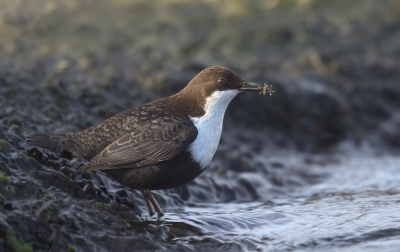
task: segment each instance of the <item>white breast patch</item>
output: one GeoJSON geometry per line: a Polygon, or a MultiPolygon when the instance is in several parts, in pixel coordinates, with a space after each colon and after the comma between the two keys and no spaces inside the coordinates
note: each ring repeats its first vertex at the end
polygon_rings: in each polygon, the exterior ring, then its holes
{"type": "Polygon", "coordinates": [[[239,92],[238,90],[227,90],[223,91],[216,91],[207,99],[204,107],[205,113],[202,117],[190,117],[198,131],[198,135],[194,142],[189,146],[189,150],[194,160],[199,163],[202,169],[205,169],[206,167],[211,161],[215,153],[219,143],[222,129],[224,114],[230,102],[239,92]]]}

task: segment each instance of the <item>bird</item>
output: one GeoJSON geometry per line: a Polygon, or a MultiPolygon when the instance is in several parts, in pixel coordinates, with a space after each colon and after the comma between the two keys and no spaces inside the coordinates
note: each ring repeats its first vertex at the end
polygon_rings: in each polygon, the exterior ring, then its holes
{"type": "Polygon", "coordinates": [[[164,213],[150,190],[159,190],[173,188],[186,184],[200,175],[210,163],[216,151],[220,140],[225,112],[232,99],[241,92],[248,91],[260,91],[262,86],[252,82],[246,82],[231,69],[218,66],[206,68],[199,73],[178,93],[124,111],[111,117],[100,123],[84,130],[73,132],[55,132],[31,133],[26,138],[27,144],[46,148],[59,148],[64,149],[72,153],[74,157],[80,157],[90,161],[80,168],[79,172],[88,172],[92,170],[101,170],[107,175],[121,184],[133,189],[141,191],[151,217],[156,213],[160,218],[164,213]]]}

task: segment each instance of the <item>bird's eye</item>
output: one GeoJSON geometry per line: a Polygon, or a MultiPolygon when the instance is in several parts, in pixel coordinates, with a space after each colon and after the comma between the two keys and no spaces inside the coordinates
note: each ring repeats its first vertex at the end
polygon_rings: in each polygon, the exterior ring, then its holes
{"type": "Polygon", "coordinates": [[[222,86],[227,84],[227,80],[222,78],[218,80],[218,85],[222,86]]]}

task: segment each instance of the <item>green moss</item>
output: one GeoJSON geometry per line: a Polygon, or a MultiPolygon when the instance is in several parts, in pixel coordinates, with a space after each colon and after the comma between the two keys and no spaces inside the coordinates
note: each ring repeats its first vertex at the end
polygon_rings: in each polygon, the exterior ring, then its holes
{"type": "Polygon", "coordinates": [[[11,181],[11,180],[8,176],[4,174],[0,174],[0,183],[2,184],[6,184],[6,185],[10,183],[11,181]]]}
{"type": "Polygon", "coordinates": [[[5,237],[5,245],[13,251],[18,252],[28,252],[32,251],[32,247],[30,243],[26,243],[21,240],[17,237],[15,235],[13,231],[11,230],[12,231],[7,231],[5,237]]]}
{"type": "Polygon", "coordinates": [[[59,116],[55,113],[51,111],[46,111],[46,116],[47,116],[53,119],[57,119],[58,117],[59,116]]]}
{"type": "Polygon", "coordinates": [[[102,98],[98,97],[96,99],[95,97],[92,101],[94,106],[95,105],[103,105],[104,104],[104,100],[102,98]]]}
{"type": "Polygon", "coordinates": [[[100,202],[96,202],[94,205],[95,208],[102,209],[110,209],[111,207],[111,205],[106,203],[100,202]]]}
{"type": "Polygon", "coordinates": [[[85,172],[81,173],[82,177],[86,179],[92,179],[93,177],[91,173],[92,172],[85,172]]]}
{"type": "Polygon", "coordinates": [[[20,126],[16,124],[12,124],[10,127],[10,130],[15,131],[13,132],[19,133],[20,131],[20,126]]]}
{"type": "Polygon", "coordinates": [[[69,251],[71,251],[75,252],[76,251],[76,247],[74,245],[70,244],[68,244],[69,251]]]}
{"type": "Polygon", "coordinates": [[[15,191],[13,187],[10,187],[7,191],[7,197],[10,199],[14,197],[15,195],[15,191]]]}
{"type": "Polygon", "coordinates": [[[52,199],[53,197],[54,196],[50,193],[47,193],[40,195],[40,198],[43,199],[52,199]]]}
{"type": "Polygon", "coordinates": [[[3,139],[0,139],[0,151],[6,154],[9,154],[11,151],[11,145],[8,143],[9,142],[3,139]]]}

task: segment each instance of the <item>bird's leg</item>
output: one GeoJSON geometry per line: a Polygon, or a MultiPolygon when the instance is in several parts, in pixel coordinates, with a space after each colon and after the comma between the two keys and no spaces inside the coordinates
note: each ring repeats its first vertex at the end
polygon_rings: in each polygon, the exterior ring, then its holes
{"type": "Polygon", "coordinates": [[[153,216],[155,214],[152,204],[149,199],[148,196],[149,192],[151,194],[150,190],[141,190],[141,192],[148,208],[149,214],[151,216],[153,216]]]}
{"type": "Polygon", "coordinates": [[[157,211],[159,217],[163,216],[164,214],[162,210],[154,197],[149,189],[141,190],[141,191],[145,200],[151,216],[154,215],[154,210],[153,210],[154,208],[156,212],[157,211]]]}
{"type": "Polygon", "coordinates": [[[158,217],[162,217],[164,214],[164,213],[156,200],[150,190],[149,191],[150,196],[149,199],[153,206],[155,210],[156,212],[157,210],[158,216],[158,217]]]}

